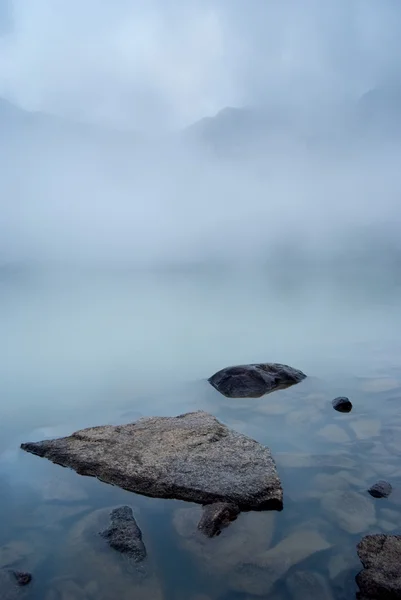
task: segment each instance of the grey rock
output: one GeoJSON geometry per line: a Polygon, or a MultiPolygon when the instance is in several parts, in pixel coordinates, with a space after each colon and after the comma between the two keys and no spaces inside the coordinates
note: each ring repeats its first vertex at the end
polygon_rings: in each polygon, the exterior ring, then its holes
{"type": "Polygon", "coordinates": [[[334,399],[333,398],[332,403],[333,407],[336,411],[344,413],[349,413],[352,409],[352,404],[350,400],[346,397],[338,397],[334,399]]]}
{"type": "Polygon", "coordinates": [[[307,377],[300,371],[286,365],[274,363],[266,363],[264,364],[257,364],[243,365],[224,368],[216,373],[208,380],[213,387],[226,397],[235,398],[242,398],[247,397],[254,398],[258,398],[273,391],[286,388],[298,383],[307,377]]]}
{"type": "Polygon", "coordinates": [[[392,491],[392,487],[391,484],[383,480],[380,480],[373,485],[368,489],[368,493],[372,496],[376,498],[386,498],[390,495],[392,491]]]}
{"type": "Polygon", "coordinates": [[[333,600],[333,595],[330,586],[323,576],[318,573],[307,571],[296,571],[288,576],[286,582],[287,589],[290,593],[293,600],[310,600],[314,598],[320,600],[333,600]]]}
{"type": "Polygon", "coordinates": [[[237,518],[240,511],[237,505],[226,503],[213,503],[215,504],[206,505],[203,510],[202,516],[198,525],[198,529],[208,537],[213,537],[221,533],[221,529],[237,518]]]}
{"type": "Polygon", "coordinates": [[[357,551],[364,568],[356,577],[356,581],[360,589],[359,599],[364,600],[372,599],[379,600],[390,600],[401,599],[401,535],[391,535],[377,534],[375,535],[369,535],[363,538],[357,547],[357,551]]]}
{"type": "Polygon", "coordinates": [[[146,556],[146,549],[142,540],[142,534],[136,522],[131,508],[127,506],[123,506],[113,510],[110,515],[111,519],[111,526],[99,534],[108,541],[108,545],[119,552],[128,556],[136,562],[141,562],[146,556]]]}
{"type": "Polygon", "coordinates": [[[256,441],[225,426],[212,415],[201,411],[173,417],[160,417],[144,418],[134,423],[118,426],[107,425],[80,430],[67,437],[39,442],[22,444],[21,448],[36,455],[47,458],[57,464],[74,469],[78,474],[94,476],[103,481],[133,492],[154,497],[180,499],[203,504],[226,502],[237,505],[240,510],[281,510],[283,494],[281,484],[270,450],[256,441]]]}

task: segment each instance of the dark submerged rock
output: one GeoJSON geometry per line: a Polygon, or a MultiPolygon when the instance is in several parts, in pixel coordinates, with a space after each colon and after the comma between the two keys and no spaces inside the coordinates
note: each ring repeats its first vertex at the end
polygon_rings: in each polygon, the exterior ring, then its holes
{"type": "Polygon", "coordinates": [[[360,600],[366,600],[370,599],[379,600],[401,599],[401,536],[397,535],[389,535],[378,534],[374,535],[369,535],[363,538],[357,547],[357,551],[364,568],[356,577],[356,581],[360,589],[359,596],[360,600]]]}
{"type": "Polygon", "coordinates": [[[386,481],[382,480],[380,480],[373,485],[368,489],[368,493],[372,496],[376,498],[386,498],[390,495],[392,491],[392,487],[391,484],[386,481]]]}
{"type": "Polygon", "coordinates": [[[108,543],[113,549],[134,559],[135,562],[140,562],[146,558],[146,549],[142,540],[142,534],[136,522],[131,508],[127,506],[123,506],[113,510],[110,515],[111,519],[111,523],[110,527],[99,533],[108,543]]]}
{"type": "Polygon", "coordinates": [[[346,397],[338,397],[331,401],[333,402],[332,403],[333,407],[336,411],[344,413],[349,413],[352,409],[352,404],[350,400],[346,397]]]}
{"type": "Polygon", "coordinates": [[[220,502],[204,506],[202,515],[197,528],[208,537],[213,537],[221,533],[221,529],[229,525],[229,523],[235,520],[240,512],[238,506],[232,504],[220,502]]]}
{"type": "Polygon", "coordinates": [[[14,575],[12,571],[7,569],[0,569],[0,596],[1,600],[20,600],[26,596],[26,591],[17,584],[14,575]]]}
{"type": "Polygon", "coordinates": [[[103,481],[133,492],[154,497],[179,499],[204,504],[223,502],[237,505],[240,510],[281,510],[283,494],[281,484],[270,450],[256,441],[225,426],[209,413],[200,411],[173,417],[160,417],[144,418],[134,423],[120,426],[107,425],[80,430],[67,437],[39,442],[22,444],[21,448],[29,452],[48,459],[57,464],[74,469],[77,473],[96,477],[103,481]]]}
{"type": "Polygon", "coordinates": [[[31,574],[27,572],[13,571],[13,574],[19,586],[25,586],[29,584],[32,580],[32,576],[31,574]]]}
{"type": "Polygon", "coordinates": [[[257,398],[274,391],[286,388],[298,383],[307,377],[300,371],[286,365],[274,363],[266,363],[264,364],[254,364],[229,367],[222,369],[209,378],[209,383],[224,396],[232,398],[245,398],[243,397],[257,398]]]}

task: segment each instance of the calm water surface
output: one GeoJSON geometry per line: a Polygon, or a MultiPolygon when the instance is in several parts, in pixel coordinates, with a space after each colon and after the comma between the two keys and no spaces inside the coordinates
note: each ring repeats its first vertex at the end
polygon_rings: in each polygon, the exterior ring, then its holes
{"type": "Polygon", "coordinates": [[[308,599],[355,599],[354,578],[360,567],[354,546],[365,533],[398,531],[401,513],[401,292],[392,276],[341,273],[335,278],[316,273],[303,279],[294,273],[278,278],[261,271],[247,272],[151,273],[3,273],[0,280],[0,476],[1,492],[0,565],[33,572],[34,580],[24,593],[27,600],[109,600],[140,599],[193,600],[308,599]],[[19,450],[19,443],[63,435],[89,425],[130,422],[144,415],[173,415],[204,408],[230,426],[271,447],[284,488],[284,511],[243,514],[216,539],[204,539],[195,531],[201,508],[187,503],[144,498],[85,477],[19,450]],[[259,361],[285,362],[309,374],[303,383],[260,399],[238,400],[224,398],[206,383],[206,378],[224,366],[259,361]],[[98,532],[107,525],[110,508],[123,504],[131,505],[149,554],[141,572],[104,544],[98,532]],[[395,489],[388,500],[374,500],[365,490],[378,479],[388,479],[395,489]],[[351,414],[339,414],[331,408],[332,397],[347,394],[355,405],[351,414]]]}

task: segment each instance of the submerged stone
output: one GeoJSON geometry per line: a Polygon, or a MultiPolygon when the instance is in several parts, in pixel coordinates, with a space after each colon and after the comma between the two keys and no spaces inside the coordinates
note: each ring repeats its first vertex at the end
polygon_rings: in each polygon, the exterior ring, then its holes
{"type": "Polygon", "coordinates": [[[301,529],[281,541],[274,547],[257,555],[250,555],[248,561],[238,566],[235,573],[230,579],[230,587],[236,591],[264,597],[268,596],[276,582],[280,579],[294,566],[316,553],[329,549],[332,545],[316,531],[310,531],[301,529]]]}
{"type": "Polygon", "coordinates": [[[364,600],[372,599],[379,600],[401,598],[401,572],[400,568],[401,560],[401,535],[391,535],[377,534],[375,535],[369,535],[363,538],[357,547],[357,551],[364,568],[356,577],[356,581],[360,589],[359,599],[364,600]]]}
{"type": "Polygon", "coordinates": [[[25,586],[29,584],[32,580],[32,576],[31,574],[27,572],[13,571],[13,574],[18,585],[21,586],[25,586]]]}
{"type": "Polygon", "coordinates": [[[386,481],[382,480],[380,480],[373,485],[368,489],[368,493],[372,496],[376,498],[386,498],[390,495],[392,491],[392,487],[391,484],[386,481]]]}
{"type": "Polygon", "coordinates": [[[21,448],[29,452],[48,459],[57,464],[74,469],[78,474],[96,477],[103,481],[133,492],[153,497],[180,499],[203,504],[225,502],[239,506],[239,510],[281,510],[283,495],[281,484],[270,450],[256,441],[225,426],[209,413],[200,411],[173,417],[161,417],[143,418],[134,423],[118,426],[107,425],[80,430],[67,437],[39,442],[22,444],[21,448]]]}
{"type": "Polygon", "coordinates": [[[236,519],[240,511],[237,505],[219,502],[205,506],[197,528],[208,537],[213,537],[221,533],[221,529],[227,526],[231,522],[236,519]]]}
{"type": "MultiPolygon", "coordinates": [[[[99,532],[107,530],[110,525],[110,517],[115,511],[122,516],[119,509],[128,507],[115,507],[111,506],[93,511],[76,522],[68,529],[68,533],[64,538],[58,557],[61,567],[67,577],[49,582],[50,590],[59,590],[54,600],[78,599],[87,600],[162,600],[164,596],[159,570],[154,560],[155,553],[152,547],[152,538],[146,540],[146,545],[149,552],[145,560],[140,561],[134,560],[127,554],[122,554],[114,549],[110,548],[99,532]],[[67,578],[70,587],[66,588],[67,578]],[[73,577],[73,581],[68,578],[73,577]]],[[[137,509],[133,506],[134,515],[137,509]]]]}
{"type": "Polygon", "coordinates": [[[365,531],[376,522],[375,508],[371,500],[361,494],[354,491],[344,490],[334,490],[324,495],[321,501],[321,506],[324,512],[342,529],[352,534],[360,533],[365,531]]]}
{"type": "Polygon", "coordinates": [[[113,510],[110,515],[111,521],[111,525],[99,534],[106,539],[111,548],[132,558],[135,562],[139,562],[145,559],[146,555],[146,549],[142,540],[142,534],[136,522],[131,508],[127,506],[123,506],[113,510]]]}
{"type": "Polygon", "coordinates": [[[16,581],[14,574],[12,571],[4,569],[0,569],[0,596],[1,600],[18,600],[26,597],[23,588],[20,587],[16,581]]]}
{"type": "Polygon", "coordinates": [[[339,412],[345,413],[349,413],[352,409],[352,404],[350,400],[346,397],[338,397],[333,400],[332,401],[332,405],[335,410],[339,412]]]}
{"type": "Polygon", "coordinates": [[[208,380],[213,387],[226,397],[237,398],[242,398],[247,397],[254,398],[258,398],[273,391],[286,388],[298,383],[307,377],[304,373],[289,366],[276,363],[266,363],[262,364],[253,364],[228,367],[221,370],[216,373],[208,380]]]}
{"type": "Polygon", "coordinates": [[[318,573],[309,571],[294,571],[286,580],[286,586],[293,600],[305,600],[309,599],[324,600],[334,600],[334,598],[330,585],[322,575],[318,573]]]}

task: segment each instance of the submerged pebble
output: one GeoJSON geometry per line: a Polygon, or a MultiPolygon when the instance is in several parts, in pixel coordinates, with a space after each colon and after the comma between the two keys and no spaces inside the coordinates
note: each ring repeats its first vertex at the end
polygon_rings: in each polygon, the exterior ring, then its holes
{"type": "Polygon", "coordinates": [[[373,485],[368,489],[368,493],[372,496],[376,498],[386,498],[390,495],[392,491],[392,487],[391,484],[386,481],[382,480],[380,480],[373,485]]]}
{"type": "Polygon", "coordinates": [[[32,576],[31,574],[27,572],[13,571],[13,574],[16,580],[18,585],[23,586],[28,585],[32,580],[32,576]]]}
{"type": "Polygon", "coordinates": [[[352,409],[352,404],[350,400],[346,397],[338,397],[332,400],[332,404],[334,409],[339,412],[346,413],[350,412],[352,409]]]}

